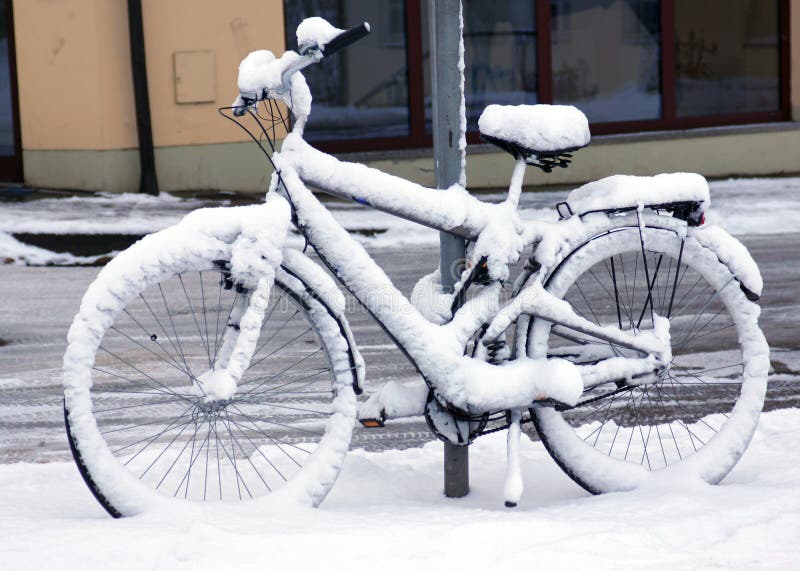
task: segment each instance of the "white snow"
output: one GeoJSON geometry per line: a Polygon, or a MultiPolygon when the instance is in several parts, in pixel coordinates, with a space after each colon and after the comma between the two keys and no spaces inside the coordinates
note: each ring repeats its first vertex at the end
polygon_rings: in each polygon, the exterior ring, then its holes
{"type": "Polygon", "coordinates": [[[494,138],[515,143],[527,149],[542,151],[554,151],[584,147],[590,142],[590,134],[587,117],[574,106],[541,104],[531,105],[503,106],[494,104],[486,107],[479,119],[478,124],[481,133],[494,138]]]}
{"type": "Polygon", "coordinates": [[[435,271],[420,278],[413,288],[409,297],[411,302],[418,311],[427,319],[432,322],[440,325],[446,323],[452,316],[451,311],[454,299],[455,293],[450,293],[444,292],[441,285],[440,270],[438,267],[435,271]]]}
{"type": "Polygon", "coordinates": [[[176,223],[187,213],[205,206],[229,206],[230,200],[221,200],[216,202],[161,193],[158,197],[135,193],[99,193],[92,195],[78,195],[60,198],[46,198],[21,202],[0,202],[0,232],[9,233],[88,234],[144,234],[154,232],[176,223]]]}
{"type": "Polygon", "coordinates": [[[33,265],[79,265],[92,263],[98,256],[77,256],[67,253],[57,253],[21,242],[9,234],[0,231],[0,263],[19,263],[33,265]]]}
{"type": "Polygon", "coordinates": [[[374,392],[368,400],[360,406],[358,416],[363,419],[394,419],[406,417],[419,416],[423,414],[429,390],[423,380],[415,379],[414,381],[402,383],[391,381],[382,386],[380,390],[374,392]]]}
{"type": "Polygon", "coordinates": [[[435,192],[358,164],[342,163],[311,148],[294,132],[287,138],[282,153],[272,156],[277,168],[281,170],[285,193],[294,206],[298,223],[318,252],[337,273],[356,299],[368,304],[371,312],[403,346],[423,375],[431,381],[444,399],[463,410],[482,412],[524,406],[536,399],[551,398],[570,404],[577,402],[583,387],[577,368],[569,362],[558,359],[518,359],[499,367],[462,355],[467,341],[496,308],[500,292],[499,287],[488,287],[473,302],[464,306],[454,320],[443,327],[429,322],[394,286],[384,272],[358,243],[351,239],[305,185],[295,167],[303,169],[303,174],[321,181],[324,187],[354,189],[372,205],[409,212],[434,225],[466,228],[472,235],[489,228],[476,247],[498,258],[487,262],[489,275],[498,268],[496,261],[511,259],[517,254],[522,228],[508,221],[508,216],[516,213],[505,203],[494,205],[480,203],[456,185],[447,190],[435,192]],[[380,292],[380,303],[373,303],[375,292],[380,292]],[[449,197],[449,205],[441,201],[442,197],[449,197]]]}
{"type": "Polygon", "coordinates": [[[355,451],[348,455],[341,477],[326,502],[317,510],[285,506],[274,509],[189,510],[180,514],[158,513],[112,521],[92,498],[72,463],[0,465],[0,548],[4,569],[212,569],[357,569],[375,567],[388,570],[433,569],[523,568],[534,563],[546,569],[794,569],[798,562],[800,527],[800,410],[789,409],[764,413],[749,451],[721,486],[663,481],[639,491],[592,497],[573,484],[551,461],[541,444],[522,436],[520,460],[526,492],[515,510],[504,509],[498,493],[505,479],[505,433],[479,438],[471,448],[471,493],[463,499],[445,499],[442,494],[442,444],[435,441],[420,448],[379,453],[355,451]]]}
{"type": "Polygon", "coordinates": [[[615,175],[588,183],[570,192],[566,200],[574,213],[579,214],[606,209],[634,208],[680,201],[703,202],[702,209],[707,210],[710,205],[710,195],[708,183],[703,176],[693,173],[665,173],[650,177],[623,175],[615,175]]]}
{"type": "Polygon", "coordinates": [[[298,26],[296,32],[298,47],[302,50],[307,47],[314,46],[323,48],[336,37],[345,31],[335,27],[321,17],[311,17],[303,20],[298,26]]]}
{"type": "MultiPolygon", "coordinates": [[[[10,233],[83,234],[143,234],[157,231],[176,223],[191,210],[210,205],[209,201],[192,198],[181,198],[163,193],[157,198],[146,195],[105,193],[100,195],[45,199],[18,203],[0,202],[0,259],[9,258],[35,265],[86,263],[95,258],[79,259],[67,254],[58,254],[19,243],[11,237],[10,233]]],[[[713,197],[713,207],[707,211],[707,223],[721,226],[735,236],[797,232],[800,227],[800,201],[795,199],[800,189],[800,178],[759,178],[713,181],[709,183],[713,197]]],[[[357,204],[334,202],[326,202],[334,217],[363,245],[371,249],[380,249],[404,246],[432,246],[438,244],[439,235],[436,231],[357,204]]],[[[567,193],[563,191],[527,192],[521,195],[519,214],[523,221],[555,222],[558,217],[553,208],[557,202],[565,200],[567,193]]],[[[475,195],[483,200],[498,202],[505,198],[505,194],[493,193],[475,195]]],[[[231,202],[223,199],[214,205],[225,206],[231,202]]]]}
{"type": "Polygon", "coordinates": [[[758,266],[745,246],[735,238],[727,233],[720,227],[712,225],[705,225],[691,230],[691,235],[702,245],[714,251],[722,262],[729,266],[738,279],[751,291],[760,296],[763,289],[763,281],[758,266]]]}
{"type": "Polygon", "coordinates": [[[292,109],[295,118],[293,130],[302,132],[311,107],[311,94],[302,73],[291,73],[314,61],[312,56],[302,56],[293,51],[287,51],[277,60],[269,50],[258,50],[249,54],[240,63],[238,73],[237,84],[240,94],[233,103],[233,107],[243,105],[242,96],[258,101],[266,91],[269,98],[281,101],[292,109]]]}
{"type": "Polygon", "coordinates": [[[239,91],[245,93],[251,93],[257,97],[263,88],[269,86],[280,85],[280,67],[272,64],[275,62],[275,55],[269,50],[258,50],[248,54],[240,63],[237,84],[239,91]]]}
{"type": "Polygon", "coordinates": [[[457,67],[459,72],[460,97],[459,114],[460,133],[458,146],[460,153],[460,170],[458,184],[465,189],[467,185],[466,172],[466,156],[467,142],[466,138],[467,126],[465,95],[465,59],[464,36],[463,3],[459,3],[459,55],[457,67]]]}

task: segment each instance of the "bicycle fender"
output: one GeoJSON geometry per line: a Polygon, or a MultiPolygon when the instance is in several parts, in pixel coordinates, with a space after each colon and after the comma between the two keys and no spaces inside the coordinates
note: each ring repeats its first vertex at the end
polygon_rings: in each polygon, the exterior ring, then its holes
{"type": "Polygon", "coordinates": [[[269,287],[276,268],[281,264],[283,249],[291,222],[291,213],[289,204],[283,197],[270,193],[263,204],[247,209],[234,208],[229,210],[234,215],[238,214],[238,223],[240,231],[231,247],[231,270],[233,275],[244,282],[255,282],[265,276],[269,276],[269,287]]]}
{"type": "Polygon", "coordinates": [[[330,275],[300,251],[289,247],[283,249],[283,262],[278,271],[299,280],[304,284],[306,294],[320,302],[337,324],[342,335],[348,344],[351,357],[350,367],[353,373],[353,389],[357,395],[363,394],[365,379],[365,364],[345,315],[345,298],[330,275]]]}
{"type": "Polygon", "coordinates": [[[747,249],[743,244],[720,227],[711,225],[705,225],[700,227],[690,228],[688,234],[704,247],[714,252],[721,263],[727,266],[737,281],[748,300],[755,302],[760,298],[763,288],[763,280],[757,265],[747,249]]]}

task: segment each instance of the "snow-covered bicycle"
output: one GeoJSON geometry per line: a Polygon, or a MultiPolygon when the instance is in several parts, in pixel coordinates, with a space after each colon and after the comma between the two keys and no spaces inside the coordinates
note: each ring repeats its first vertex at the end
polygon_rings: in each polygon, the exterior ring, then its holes
{"type": "Polygon", "coordinates": [[[312,99],[301,70],[369,33],[366,25],[344,32],[315,17],[300,24],[297,50],[276,58],[268,51],[252,52],[240,65],[238,99],[225,114],[233,121],[254,120],[256,141],[275,168],[263,205],[197,210],[172,227],[146,237],[108,263],[87,291],[72,326],[64,361],[65,419],[72,452],[89,489],[112,516],[132,515],[153,508],[192,504],[186,500],[295,500],[317,506],[333,486],[348,450],[355,419],[375,428],[401,416],[423,415],[437,438],[464,446],[483,433],[508,428],[506,503],[514,506],[522,494],[518,447],[523,423],[532,422],[550,454],[571,478],[592,493],[628,490],[653,477],[695,477],[718,483],[740,459],[756,427],[766,388],[769,350],[757,323],[762,280],[755,264],[741,243],[703,220],[710,203],[708,185],[700,175],[680,173],[649,177],[613,176],[576,189],[557,207],[562,219],[553,223],[522,221],[517,212],[525,167],[566,167],[573,151],[589,143],[587,119],[574,107],[549,106],[487,107],[478,123],[484,138],[511,153],[517,159],[506,199],[498,204],[482,202],[459,186],[437,191],[360,165],[343,162],[312,148],[302,138],[312,99]],[[422,278],[408,300],[358,243],[337,222],[308,186],[465,238],[469,254],[452,293],[443,293],[438,271],[422,278]],[[377,320],[421,375],[418,384],[387,384],[358,407],[356,395],[363,393],[365,366],[345,317],[345,299],[333,277],[377,320]],[[298,233],[310,244],[326,271],[297,247],[298,233]],[[279,125],[290,130],[278,152],[273,146],[279,125]],[[509,267],[526,260],[512,285],[509,267]],[[294,124],[289,128],[281,104],[292,110],[294,124]]]}

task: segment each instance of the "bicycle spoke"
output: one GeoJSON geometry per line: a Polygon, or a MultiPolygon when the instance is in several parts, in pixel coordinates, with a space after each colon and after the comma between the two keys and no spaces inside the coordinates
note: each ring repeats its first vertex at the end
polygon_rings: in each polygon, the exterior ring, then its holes
{"type": "MultiPolygon", "coordinates": [[[[248,463],[259,479],[270,492],[270,489],[260,472],[254,464],[247,453],[242,446],[238,439],[234,436],[229,420],[227,423],[224,418],[222,421],[228,431],[231,438],[231,444],[234,462],[236,458],[236,449],[239,448],[245,461],[248,463]]],[[[246,484],[243,474],[241,480],[244,487],[250,498],[254,496],[246,484]]],[[[235,468],[238,472],[238,468],[235,468]]],[[[242,500],[240,492],[240,498],[242,500]]]]}
{"type": "Polygon", "coordinates": [[[117,392],[124,393],[129,392],[132,394],[159,394],[183,397],[188,400],[192,396],[187,394],[177,393],[168,387],[162,387],[167,390],[161,390],[158,384],[154,386],[147,383],[126,377],[116,373],[99,368],[95,366],[92,370],[127,381],[135,385],[138,384],[156,392],[154,393],[149,393],[136,391],[112,390],[96,388],[92,388],[97,392],[117,392]]]}
{"type": "MultiPolygon", "coordinates": [[[[278,279],[271,292],[250,364],[231,399],[208,399],[195,375],[225,367],[237,343],[238,323],[249,299],[249,291],[231,283],[236,279],[215,270],[186,271],[182,269],[136,293],[105,330],[106,337],[92,366],[91,407],[100,437],[106,441],[109,452],[132,478],[125,479],[174,501],[195,500],[235,502],[275,493],[300,472],[321,444],[335,450],[325,437],[331,416],[340,413],[334,388],[337,376],[356,367],[334,371],[327,348],[335,333],[325,330],[315,310],[324,300],[307,301],[293,283],[291,288],[278,279]],[[208,275],[218,277],[216,297],[208,275]]],[[[320,451],[319,460],[329,464],[333,461],[320,451]]]]}
{"type": "Polygon", "coordinates": [[[180,372],[190,378],[191,374],[186,370],[173,363],[172,361],[165,359],[144,345],[129,336],[125,333],[118,329],[112,325],[109,329],[118,333],[122,335],[138,346],[156,357],[160,360],[166,363],[180,372]]]}
{"type": "Polygon", "coordinates": [[[178,274],[178,278],[181,284],[181,286],[194,322],[197,329],[200,340],[204,348],[205,348],[209,363],[209,369],[212,365],[210,355],[210,351],[206,341],[203,337],[198,320],[184,283],[181,274],[178,274]]]}
{"type": "Polygon", "coordinates": [[[206,344],[207,350],[209,354],[208,365],[209,363],[209,369],[213,368],[213,364],[210,353],[210,339],[209,335],[207,314],[208,314],[205,301],[205,295],[203,277],[203,273],[202,271],[198,273],[201,293],[201,297],[203,310],[203,315],[204,325],[206,344]]]}
{"type": "MultiPolygon", "coordinates": [[[[295,363],[268,377],[256,386],[243,393],[240,398],[243,398],[253,393],[262,387],[271,380],[309,359],[320,352],[321,348],[317,350],[295,363]]],[[[275,390],[296,382],[291,380],[291,382],[280,385],[271,390],[275,390]]],[[[255,379],[250,382],[254,382],[261,379],[255,379]]]]}
{"type": "MultiPolygon", "coordinates": [[[[118,432],[122,432],[164,422],[165,419],[160,418],[155,420],[126,426],[121,428],[102,431],[101,434],[105,436],[106,435],[118,432]]],[[[192,413],[188,411],[194,408],[190,406],[180,415],[176,417],[173,421],[190,416],[192,413]]],[[[127,445],[125,447],[115,450],[115,453],[128,447],[127,445]]],[[[145,437],[142,441],[147,439],[145,437]]]]}
{"type": "Polygon", "coordinates": [[[303,336],[312,331],[312,328],[308,327],[299,334],[292,338],[276,349],[264,356],[260,359],[251,364],[251,367],[254,367],[261,363],[268,358],[272,356],[303,336]]]}
{"type": "Polygon", "coordinates": [[[180,395],[162,383],[158,381],[152,377],[131,364],[126,360],[118,356],[107,349],[101,346],[97,349],[101,350],[115,358],[129,367],[155,383],[156,384],[175,396],[180,397],[180,395]]]}
{"type": "Polygon", "coordinates": [[[126,307],[123,311],[144,333],[149,338],[159,347],[173,365],[178,369],[184,372],[188,375],[189,372],[180,367],[180,364],[174,356],[166,350],[158,340],[157,336],[149,331],[137,320],[133,316],[126,307]]]}
{"type": "Polygon", "coordinates": [[[185,370],[191,374],[190,370],[183,357],[181,353],[167,332],[166,329],[158,318],[150,305],[147,301],[141,292],[138,297],[141,299],[165,336],[175,352],[182,359],[185,370]]]}
{"type": "MultiPolygon", "coordinates": [[[[257,398],[267,395],[271,397],[288,394],[291,394],[286,391],[279,391],[278,389],[292,385],[296,383],[304,381],[308,379],[315,379],[296,388],[302,389],[321,380],[314,378],[330,370],[328,369],[323,369],[313,373],[293,380],[268,390],[258,392],[250,391],[242,394],[241,397],[235,399],[236,402],[259,402],[257,398]]],[[[287,369],[272,376],[271,378],[282,375],[287,369]]],[[[306,371],[302,371],[294,374],[301,374],[306,371]]]]}
{"type": "MultiPolygon", "coordinates": [[[[637,323],[637,328],[639,330],[649,303],[652,324],[656,322],[653,318],[653,299],[652,290],[656,282],[663,257],[663,255],[661,255],[656,266],[652,281],[647,277],[646,277],[648,284],[648,294],[637,323]]],[[[649,272],[647,272],[645,276],[649,276],[649,272]]],[[[646,265],[646,258],[645,260],[645,267],[646,265]]]]}
{"type": "MultiPolygon", "coordinates": [[[[679,254],[677,261],[674,279],[673,284],[672,293],[670,297],[670,301],[669,306],[667,312],[667,318],[670,318],[672,312],[673,304],[676,292],[679,285],[678,277],[680,273],[680,268],[684,251],[685,243],[685,239],[682,238],[680,247],[679,254]]],[[[684,277],[688,269],[688,265],[684,270],[684,277]]]]}

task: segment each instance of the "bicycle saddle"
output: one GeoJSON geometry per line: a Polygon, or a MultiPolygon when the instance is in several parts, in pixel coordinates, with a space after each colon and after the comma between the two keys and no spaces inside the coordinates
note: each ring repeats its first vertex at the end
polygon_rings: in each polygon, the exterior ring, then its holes
{"type": "Polygon", "coordinates": [[[508,106],[494,104],[485,108],[478,121],[479,130],[484,139],[518,158],[528,159],[543,156],[556,156],[587,146],[590,140],[590,134],[587,117],[574,106],[544,104],[508,106]]]}

